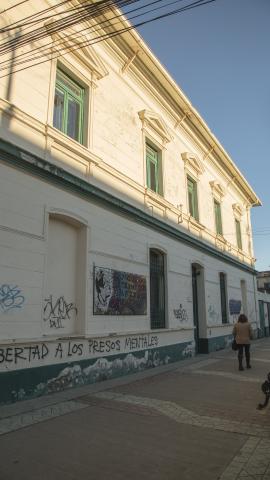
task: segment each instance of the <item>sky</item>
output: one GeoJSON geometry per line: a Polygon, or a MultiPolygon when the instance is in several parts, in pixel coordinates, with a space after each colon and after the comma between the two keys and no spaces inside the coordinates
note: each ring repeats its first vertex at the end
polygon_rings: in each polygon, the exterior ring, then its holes
{"type": "Polygon", "coordinates": [[[270,101],[270,0],[217,0],[210,4],[164,19],[146,25],[138,29],[143,38],[189,99],[250,184],[264,205],[252,209],[252,220],[255,256],[257,259],[256,270],[270,270],[270,101]]]}

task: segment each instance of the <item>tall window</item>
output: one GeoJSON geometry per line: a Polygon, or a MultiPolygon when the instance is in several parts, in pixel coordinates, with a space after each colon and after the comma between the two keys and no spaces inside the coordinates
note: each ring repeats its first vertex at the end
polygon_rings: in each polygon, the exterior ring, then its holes
{"type": "Polygon", "coordinates": [[[226,274],[222,272],[221,271],[219,275],[220,279],[220,289],[221,307],[222,323],[226,323],[228,322],[227,305],[227,301],[226,282],[226,274]]]}
{"type": "Polygon", "coordinates": [[[146,157],[147,179],[147,187],[153,191],[157,193],[160,193],[159,176],[159,163],[158,152],[151,147],[147,143],[146,148],[146,157]]]}
{"type": "Polygon", "coordinates": [[[198,221],[199,220],[198,209],[198,205],[197,188],[197,184],[192,178],[188,177],[187,178],[188,194],[188,198],[189,212],[192,217],[198,221]]]}
{"type": "Polygon", "coordinates": [[[242,243],[241,228],[240,221],[236,219],[235,218],[235,222],[236,234],[237,244],[238,248],[242,250],[242,243]]]}
{"type": "Polygon", "coordinates": [[[84,89],[75,82],[67,75],[59,69],[57,71],[54,104],[53,126],[78,142],[83,143],[83,127],[84,101],[85,93],[84,89]]]}
{"type": "Polygon", "coordinates": [[[216,233],[220,235],[224,234],[223,233],[222,224],[221,210],[221,206],[219,202],[215,200],[214,201],[214,209],[215,219],[216,233]]]}
{"type": "Polygon", "coordinates": [[[151,328],[154,329],[165,328],[165,258],[163,253],[153,249],[151,249],[150,252],[150,306],[151,324],[151,328]]]}

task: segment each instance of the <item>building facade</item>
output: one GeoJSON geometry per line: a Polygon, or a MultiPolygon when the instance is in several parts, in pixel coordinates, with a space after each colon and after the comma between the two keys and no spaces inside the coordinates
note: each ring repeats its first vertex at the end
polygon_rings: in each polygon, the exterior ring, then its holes
{"type": "Polygon", "coordinates": [[[270,293],[270,271],[261,271],[257,273],[257,282],[258,290],[264,292],[270,293]]]}
{"type": "MultiPolygon", "coordinates": [[[[231,159],[194,108],[136,31],[130,30],[121,35],[110,35],[130,25],[123,16],[116,25],[112,18],[120,13],[109,9],[102,17],[104,34],[111,33],[103,42],[93,43],[96,31],[101,30],[99,17],[87,21],[83,44],[77,43],[82,24],[64,32],[51,32],[49,23],[47,37],[6,54],[9,75],[0,77],[0,111],[1,115],[0,146],[1,191],[0,214],[0,354],[1,402],[15,401],[150,368],[203,352],[207,353],[230,345],[232,325],[241,311],[248,315],[256,332],[259,327],[256,278],[250,217],[250,209],[261,202],[231,159]],[[28,56],[32,68],[18,71],[20,55],[26,55],[49,44],[46,61],[41,63],[28,56]]],[[[0,20],[2,29],[36,12],[37,5],[33,0],[3,14],[0,20]]],[[[54,5],[52,1],[39,0],[39,11],[54,5]]]]}

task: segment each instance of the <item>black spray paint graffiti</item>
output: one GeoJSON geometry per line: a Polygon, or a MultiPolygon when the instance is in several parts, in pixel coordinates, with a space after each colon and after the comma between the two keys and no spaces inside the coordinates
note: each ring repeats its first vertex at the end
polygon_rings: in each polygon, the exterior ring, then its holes
{"type": "Polygon", "coordinates": [[[54,328],[58,329],[60,328],[64,328],[62,321],[71,319],[71,313],[72,311],[76,317],[77,315],[77,309],[74,303],[70,303],[68,304],[65,300],[63,296],[60,297],[54,302],[51,295],[45,299],[45,304],[43,314],[44,312],[44,321],[49,321],[50,328],[54,328]]]}
{"type": "Polygon", "coordinates": [[[21,308],[24,303],[25,299],[23,295],[21,295],[21,291],[18,286],[14,286],[6,284],[3,284],[0,288],[0,312],[1,310],[4,314],[5,313],[13,309],[17,309],[21,308]]]}
{"type": "Polygon", "coordinates": [[[157,335],[152,335],[148,334],[144,335],[110,339],[91,339],[79,343],[73,341],[59,342],[55,344],[44,343],[22,346],[9,346],[0,348],[0,364],[9,365],[26,364],[37,363],[39,366],[41,360],[54,358],[68,361],[74,358],[84,357],[86,360],[90,356],[102,353],[116,353],[120,352],[124,353],[128,352],[129,358],[133,358],[131,351],[136,350],[154,349],[159,346],[159,339],[157,335]]]}
{"type": "Polygon", "coordinates": [[[188,316],[187,312],[182,306],[182,304],[180,304],[179,307],[179,309],[175,309],[173,310],[174,312],[175,318],[179,320],[181,322],[187,322],[188,320],[188,316]]]}

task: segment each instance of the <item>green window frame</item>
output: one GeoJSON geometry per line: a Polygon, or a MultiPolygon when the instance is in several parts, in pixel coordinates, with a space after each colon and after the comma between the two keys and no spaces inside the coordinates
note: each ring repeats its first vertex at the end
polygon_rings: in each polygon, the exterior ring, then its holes
{"type": "Polygon", "coordinates": [[[221,204],[216,200],[214,200],[214,209],[215,219],[216,233],[220,235],[223,235],[222,221],[221,210],[221,204]]]}
{"type": "Polygon", "coordinates": [[[159,156],[158,151],[157,151],[150,146],[151,145],[146,144],[146,158],[147,180],[147,187],[153,191],[157,193],[160,193],[159,177],[159,156]]]}
{"type": "Polygon", "coordinates": [[[198,206],[197,184],[197,182],[192,179],[192,178],[188,176],[187,178],[188,198],[189,213],[195,220],[199,221],[198,206]]]}
{"type": "Polygon", "coordinates": [[[235,219],[236,236],[237,241],[237,245],[240,250],[242,250],[242,240],[241,229],[241,225],[239,220],[235,219]]]}
{"type": "Polygon", "coordinates": [[[227,302],[227,297],[226,280],[227,282],[226,274],[222,272],[221,271],[219,275],[220,283],[220,291],[221,309],[222,323],[228,323],[228,319],[227,302]]]}
{"type": "Polygon", "coordinates": [[[56,79],[54,103],[53,122],[53,126],[60,131],[70,137],[82,144],[83,142],[83,129],[84,111],[85,89],[78,84],[59,68],[57,70],[56,79]]]}

